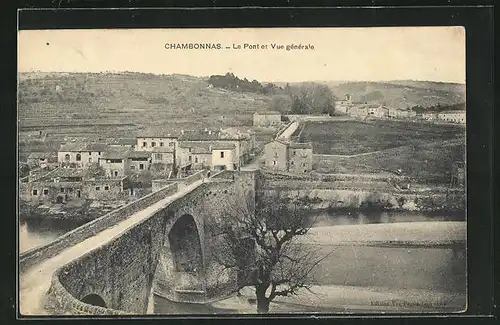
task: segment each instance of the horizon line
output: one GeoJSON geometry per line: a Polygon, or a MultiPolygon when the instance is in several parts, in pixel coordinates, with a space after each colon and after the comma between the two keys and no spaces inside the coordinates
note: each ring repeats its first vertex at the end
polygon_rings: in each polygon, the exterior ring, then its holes
{"type": "MultiPolygon", "coordinates": [[[[53,74],[146,74],[158,76],[169,76],[180,75],[198,78],[208,78],[211,76],[200,76],[183,73],[169,73],[171,74],[140,71],[117,70],[103,71],[52,71],[30,70],[25,71],[17,71],[18,74],[36,73],[53,74]]],[[[414,79],[380,79],[376,80],[374,79],[370,80],[364,79],[354,79],[334,80],[336,79],[324,80],[316,79],[314,80],[288,81],[280,80],[262,81],[258,81],[262,83],[295,83],[318,82],[345,82],[343,83],[352,82],[397,82],[406,81],[425,82],[442,83],[451,84],[466,85],[466,82],[450,81],[414,79]]],[[[237,78],[243,79],[247,77],[235,75],[237,78]]],[[[212,74],[215,75],[226,75],[224,74],[212,74]]],[[[257,79],[248,79],[250,81],[257,79]]]]}

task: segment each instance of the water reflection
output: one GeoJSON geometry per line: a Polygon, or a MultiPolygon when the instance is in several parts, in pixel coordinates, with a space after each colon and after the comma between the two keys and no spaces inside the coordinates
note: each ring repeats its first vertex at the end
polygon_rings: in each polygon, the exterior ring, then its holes
{"type": "Polygon", "coordinates": [[[314,223],[314,227],[318,227],[342,225],[370,224],[387,223],[415,222],[438,221],[465,221],[465,215],[462,213],[434,213],[412,212],[377,211],[369,212],[345,211],[334,211],[330,210],[311,213],[311,218],[314,223]]]}
{"type": "Polygon", "coordinates": [[[19,248],[21,253],[31,249],[49,244],[59,237],[72,230],[84,224],[85,221],[66,220],[56,219],[28,219],[20,222],[19,233],[19,248]]]}

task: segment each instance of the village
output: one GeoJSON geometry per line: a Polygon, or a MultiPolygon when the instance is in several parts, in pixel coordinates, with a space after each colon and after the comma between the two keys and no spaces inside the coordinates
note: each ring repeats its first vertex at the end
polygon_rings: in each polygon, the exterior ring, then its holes
{"type": "MultiPolygon", "coordinates": [[[[371,119],[402,120],[427,123],[444,123],[465,124],[465,111],[416,114],[415,112],[366,103],[354,103],[348,94],[344,99],[335,101],[336,111],[343,116],[315,115],[285,115],[275,111],[261,111],[253,113],[253,127],[228,128],[224,129],[181,130],[176,133],[164,133],[155,131],[128,138],[89,140],[72,138],[69,142],[61,144],[58,152],[31,152],[26,162],[30,174],[20,179],[20,200],[29,206],[59,206],[63,211],[65,204],[69,207],[81,205],[89,200],[95,204],[118,206],[137,199],[149,193],[156,191],[174,181],[203,170],[208,173],[226,170],[239,170],[243,168],[261,168],[270,173],[284,173],[288,175],[309,175],[315,167],[312,142],[300,141],[299,136],[305,122],[316,122],[349,119],[364,120],[371,119]],[[257,143],[254,129],[265,128],[273,130],[272,139],[262,144],[257,143]]],[[[463,184],[463,163],[454,178],[463,184]]],[[[40,137],[46,138],[46,134],[40,131],[40,137]]]]}

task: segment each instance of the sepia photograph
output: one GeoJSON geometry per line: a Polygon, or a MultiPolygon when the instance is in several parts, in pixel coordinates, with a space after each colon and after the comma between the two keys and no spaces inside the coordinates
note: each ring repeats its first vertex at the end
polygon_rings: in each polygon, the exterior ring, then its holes
{"type": "Polygon", "coordinates": [[[337,315],[462,313],[467,310],[466,111],[466,33],[462,26],[394,27],[80,29],[18,30],[17,122],[18,178],[19,309],[22,316],[185,315],[309,314],[316,313],[337,315]]]}

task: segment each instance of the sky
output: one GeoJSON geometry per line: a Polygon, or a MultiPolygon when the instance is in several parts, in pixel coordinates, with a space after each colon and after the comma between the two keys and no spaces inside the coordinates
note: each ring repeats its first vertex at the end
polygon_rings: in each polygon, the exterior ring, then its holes
{"type": "Polygon", "coordinates": [[[84,72],[127,71],[163,74],[184,74],[196,76],[207,76],[231,72],[241,78],[272,82],[327,81],[359,81],[418,80],[465,83],[465,30],[461,27],[384,27],[380,28],[273,28],[221,29],[139,29],[65,30],[27,30],[18,32],[18,71],[63,72],[84,72]],[[221,44],[222,49],[167,49],[164,44],[207,43],[221,44]],[[286,45],[292,44],[312,45],[315,49],[304,49],[286,50],[286,45]],[[259,45],[259,49],[244,49],[245,44],[259,45]],[[285,45],[283,49],[273,49],[271,44],[285,45]]]}

